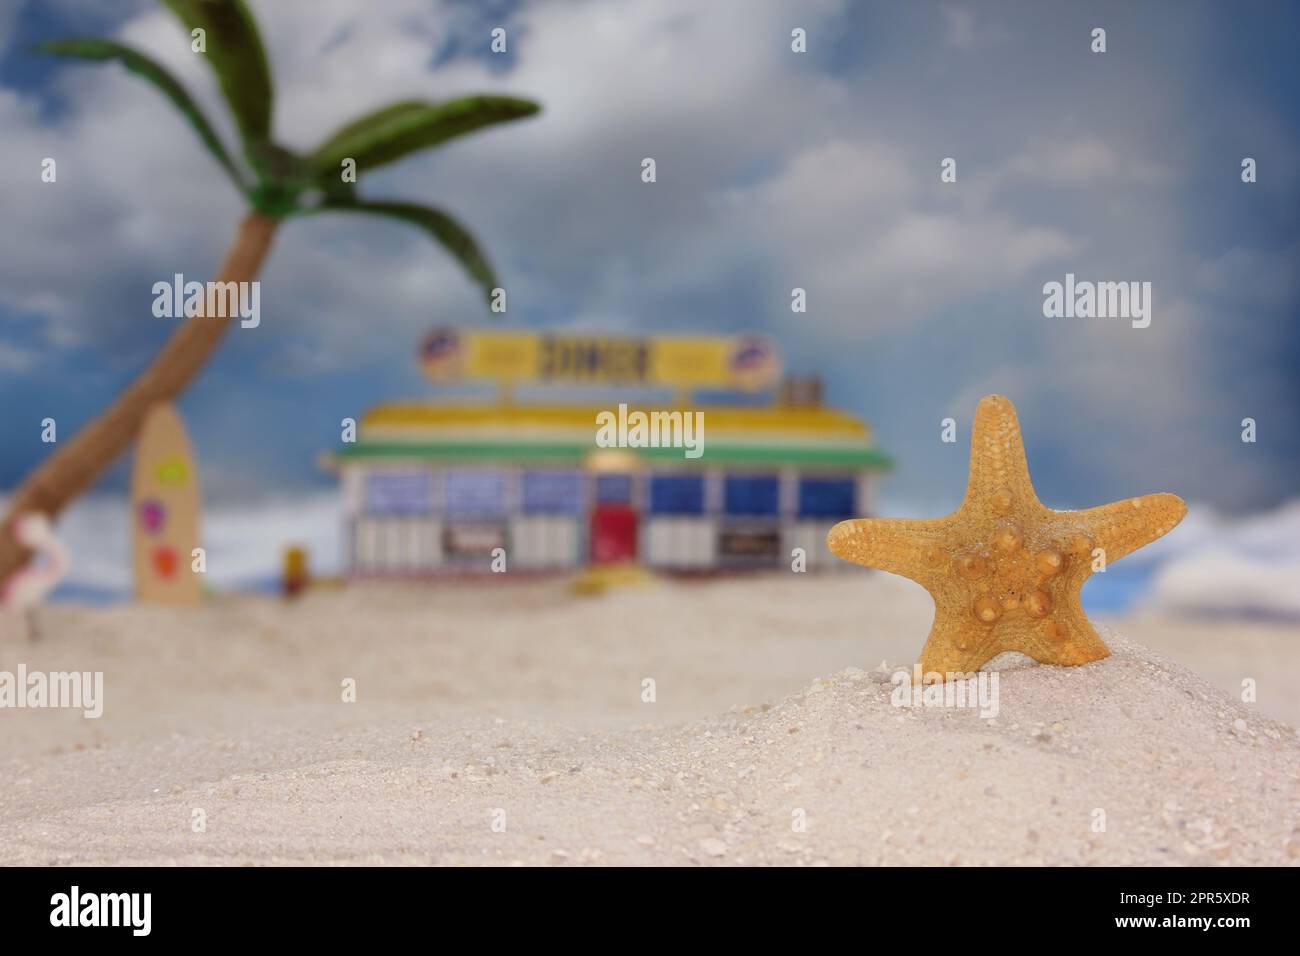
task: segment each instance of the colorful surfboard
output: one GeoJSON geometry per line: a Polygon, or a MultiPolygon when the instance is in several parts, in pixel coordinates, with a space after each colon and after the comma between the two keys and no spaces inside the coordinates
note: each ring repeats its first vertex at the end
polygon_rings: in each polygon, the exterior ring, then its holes
{"type": "Polygon", "coordinates": [[[147,414],[136,444],[131,486],[131,523],[133,539],[135,589],[137,600],[150,603],[197,604],[201,595],[201,574],[192,571],[193,549],[201,546],[199,531],[201,507],[197,468],[182,421],[171,403],[158,403],[147,414]]]}

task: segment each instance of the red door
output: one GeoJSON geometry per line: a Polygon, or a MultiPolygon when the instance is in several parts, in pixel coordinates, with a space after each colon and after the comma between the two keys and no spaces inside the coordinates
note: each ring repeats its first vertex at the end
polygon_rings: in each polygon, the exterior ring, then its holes
{"type": "Polygon", "coordinates": [[[590,559],[592,563],[610,563],[635,560],[637,552],[637,514],[631,507],[624,505],[599,505],[593,510],[591,520],[590,559]]]}

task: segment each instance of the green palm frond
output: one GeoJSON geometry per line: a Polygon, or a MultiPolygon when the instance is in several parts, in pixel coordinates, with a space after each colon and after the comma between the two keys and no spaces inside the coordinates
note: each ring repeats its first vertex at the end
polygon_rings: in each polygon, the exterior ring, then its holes
{"type": "Polygon", "coordinates": [[[95,38],[86,38],[45,42],[36,46],[35,50],[53,55],[93,61],[118,61],[127,69],[152,83],[178,108],[191,124],[208,150],[226,171],[242,193],[248,189],[243,174],[234,162],[210,123],[195,101],[180,83],[163,67],[148,56],[116,42],[95,38]]]}
{"type": "Polygon", "coordinates": [[[428,233],[458,261],[489,301],[498,283],[489,261],[469,231],[450,215],[438,209],[416,203],[335,199],[327,199],[318,206],[306,212],[328,212],[335,211],[382,215],[416,225],[428,233]]]}
{"type": "Polygon", "coordinates": [[[297,154],[276,143],[271,136],[273,92],[269,65],[255,23],[244,0],[161,0],[189,31],[205,30],[205,52],[242,140],[251,177],[234,160],[195,101],[168,71],[147,55],[107,39],[73,39],[48,42],[37,47],[41,52],[93,61],[117,61],[155,85],[187,118],[211,153],[258,211],[277,220],[290,215],[335,211],[381,215],[418,226],[450,252],[488,299],[499,283],[484,253],[468,230],[447,212],[421,204],[392,201],[367,201],[356,198],[354,182],[342,180],[342,161],[352,158],[358,174],[481,129],[531,116],[541,109],[535,101],[500,95],[471,95],[440,103],[406,100],[380,108],[341,127],[308,156],[297,154]]]}
{"type": "Polygon", "coordinates": [[[269,65],[254,19],[243,0],[162,0],[189,32],[202,28],[206,33],[205,56],[215,72],[223,95],[231,111],[251,162],[256,163],[253,147],[270,140],[273,103],[273,92],[269,65]]]}
{"type": "Polygon", "coordinates": [[[397,160],[412,153],[486,127],[523,118],[537,113],[540,108],[535,102],[513,97],[489,95],[474,95],[436,104],[413,101],[405,101],[380,109],[343,127],[325,141],[308,159],[318,176],[324,178],[337,175],[342,161],[347,158],[355,160],[358,173],[397,160]]]}

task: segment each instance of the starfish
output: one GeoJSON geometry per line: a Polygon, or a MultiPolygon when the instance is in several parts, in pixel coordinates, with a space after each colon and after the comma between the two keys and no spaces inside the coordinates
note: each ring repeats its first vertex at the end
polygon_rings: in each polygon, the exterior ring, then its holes
{"type": "Polygon", "coordinates": [[[1090,574],[1170,532],[1187,513],[1180,497],[1167,493],[1147,495],[1079,511],[1055,511],[1040,503],[1033,489],[1015,408],[1005,396],[991,395],[981,400],[975,414],[967,491],[961,506],[948,517],[927,520],[857,519],[840,522],[828,532],[829,549],[841,559],[908,577],[928,589],[936,605],[934,621],[919,663],[923,674],[964,674],[976,671],[1003,651],[1017,651],[1046,664],[1077,665],[1105,658],[1110,653],[1083,611],[1079,591],[1090,574]]]}

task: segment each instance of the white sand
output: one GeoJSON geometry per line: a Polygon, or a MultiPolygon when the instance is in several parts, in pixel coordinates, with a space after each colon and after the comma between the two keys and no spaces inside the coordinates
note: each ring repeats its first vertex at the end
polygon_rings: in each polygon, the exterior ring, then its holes
{"type": "Polygon", "coordinates": [[[1296,721],[1300,639],[1294,626],[1186,623],[1147,615],[1119,625],[1162,654],[1108,634],[1114,657],[1082,668],[1014,667],[1000,672],[1000,716],[992,723],[970,711],[897,709],[875,666],[914,660],[929,622],[929,600],[917,587],[887,575],[850,574],[659,586],[587,599],[570,597],[559,583],[442,588],[368,587],[312,594],[297,606],[255,597],[223,600],[191,612],[151,608],[47,609],[36,645],[0,634],[0,670],[104,670],[106,713],[98,722],[68,711],[0,710],[0,863],[791,863],[1300,864],[1300,737],[1268,714],[1296,721]],[[1258,680],[1259,703],[1239,701],[1241,678],[1258,680]],[[357,680],[357,703],[340,702],[340,680],[357,680]],[[657,702],[641,702],[643,678],[656,680],[657,702]],[[206,832],[191,831],[194,809],[206,814],[206,832]],[[493,810],[504,810],[505,832],[493,832],[493,810]],[[1093,831],[1096,810],[1105,811],[1105,832],[1093,831]]]}

